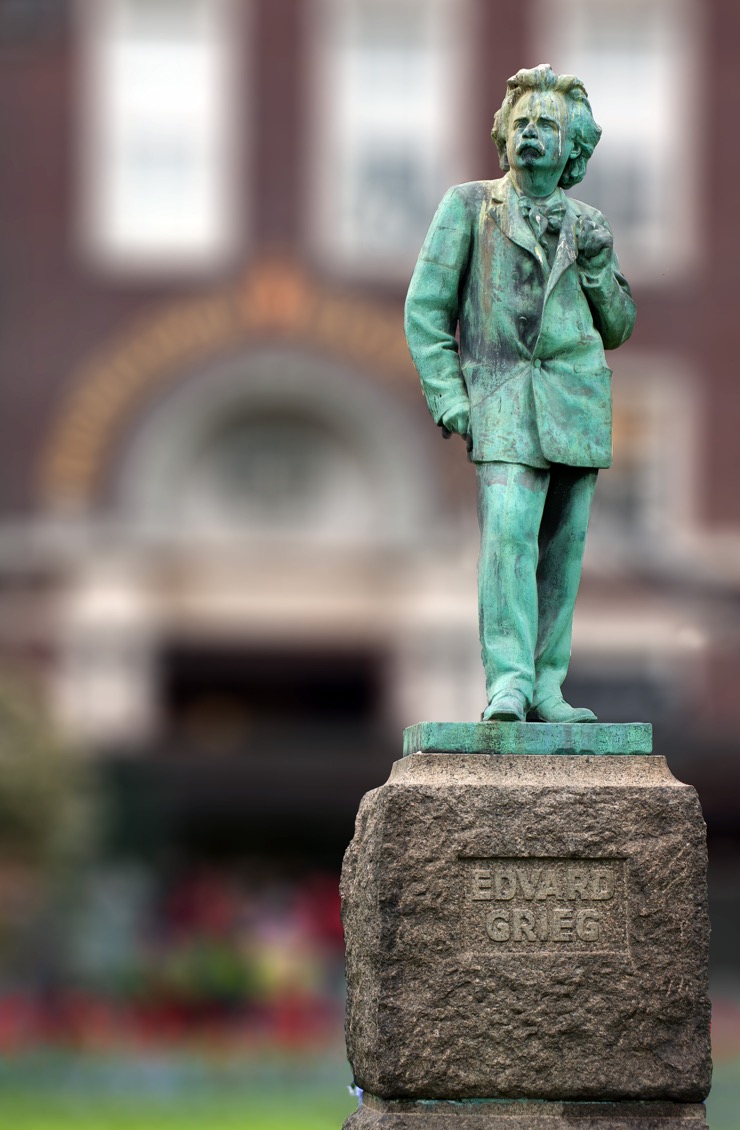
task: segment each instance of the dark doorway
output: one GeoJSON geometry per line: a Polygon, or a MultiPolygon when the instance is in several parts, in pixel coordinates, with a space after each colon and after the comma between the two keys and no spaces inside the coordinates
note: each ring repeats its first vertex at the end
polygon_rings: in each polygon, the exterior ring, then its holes
{"type": "Polygon", "coordinates": [[[384,715],[387,659],[378,651],[320,648],[267,648],[179,642],[168,645],[160,655],[162,728],[157,745],[143,756],[106,759],[118,811],[118,844],[135,841],[142,849],[200,858],[226,859],[255,852],[339,861],[349,839],[362,794],[386,780],[391,764],[400,754],[400,735],[390,734],[384,715]]]}
{"type": "Polygon", "coordinates": [[[204,740],[210,745],[228,732],[248,743],[250,735],[289,728],[365,728],[375,726],[382,710],[382,658],[374,653],[340,650],[251,648],[195,645],[171,645],[162,653],[162,704],[168,730],[192,743],[204,740]]]}

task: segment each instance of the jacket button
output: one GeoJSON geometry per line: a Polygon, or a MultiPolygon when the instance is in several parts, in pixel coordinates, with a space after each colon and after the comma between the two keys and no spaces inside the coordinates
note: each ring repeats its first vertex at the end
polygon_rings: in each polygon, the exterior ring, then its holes
{"type": "Polygon", "coordinates": [[[527,325],[528,320],[526,316],[522,315],[518,317],[519,324],[523,327],[527,325]]]}
{"type": "Polygon", "coordinates": [[[541,362],[539,359],[535,359],[533,363],[535,369],[540,369],[541,367],[541,362]]]}

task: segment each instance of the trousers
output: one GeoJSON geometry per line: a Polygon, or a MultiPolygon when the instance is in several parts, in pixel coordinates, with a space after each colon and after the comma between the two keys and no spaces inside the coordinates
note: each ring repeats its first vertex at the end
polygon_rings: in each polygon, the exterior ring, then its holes
{"type": "Polygon", "coordinates": [[[527,709],[555,695],[559,697],[570,660],[574,606],[580,581],[584,548],[597,470],[554,464],[544,470],[515,463],[492,462],[476,464],[481,542],[478,575],[480,637],[488,700],[499,694],[513,691],[523,695],[527,709]]]}

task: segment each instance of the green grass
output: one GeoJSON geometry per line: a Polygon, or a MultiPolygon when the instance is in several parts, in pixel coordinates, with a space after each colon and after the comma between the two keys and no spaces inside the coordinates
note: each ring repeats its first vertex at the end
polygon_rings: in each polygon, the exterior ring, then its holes
{"type": "Polygon", "coordinates": [[[350,1073],[341,1051],[312,1059],[267,1058],[257,1061],[215,1061],[195,1056],[142,1055],[128,1059],[68,1055],[51,1052],[34,1054],[14,1060],[0,1059],[0,1130],[109,1130],[339,1130],[346,1117],[356,1108],[357,1100],[347,1090],[350,1073]]]}
{"type": "Polygon", "coordinates": [[[35,1099],[28,1096],[0,1099],[0,1125],[18,1130],[340,1130],[343,1121],[355,1107],[355,1101],[348,1096],[348,1101],[312,1101],[302,1107],[299,1095],[292,1098],[286,1095],[281,1103],[252,1105],[246,1096],[241,1102],[213,1099],[206,1103],[193,1104],[182,1100],[158,1103],[108,1100],[69,1103],[49,1098],[35,1099]]]}
{"type": "Polygon", "coordinates": [[[711,1130],[740,1130],[740,1062],[734,1061],[717,1064],[714,1069],[712,1090],[707,1104],[708,1122],[711,1130]]]}

